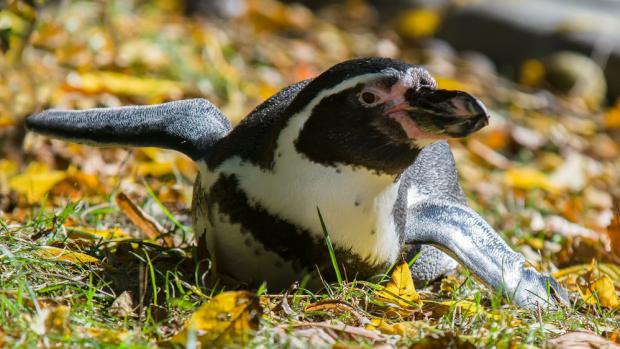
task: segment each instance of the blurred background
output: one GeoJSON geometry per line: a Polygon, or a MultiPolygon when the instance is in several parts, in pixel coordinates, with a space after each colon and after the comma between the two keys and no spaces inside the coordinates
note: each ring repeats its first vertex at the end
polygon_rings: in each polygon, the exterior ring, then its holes
{"type": "MultiPolygon", "coordinates": [[[[70,109],[156,103],[192,97],[208,98],[236,123],[263,100],[290,83],[310,78],[339,61],[362,56],[390,56],[428,67],[442,88],[465,90],[481,98],[493,113],[490,126],[469,139],[452,143],[463,185],[472,205],[534,264],[550,260],[553,265],[536,265],[545,269],[597,259],[619,263],[620,239],[617,203],[620,196],[620,0],[516,0],[512,1],[416,0],[277,1],[273,0],[102,1],[0,0],[0,218],[8,222],[23,222],[44,199],[47,206],[61,205],[69,200],[80,200],[86,205],[105,205],[113,192],[120,191],[148,201],[143,179],[182,222],[187,222],[192,182],[196,171],[192,162],[178,153],[151,149],[93,149],[24,133],[23,123],[25,116],[49,107],[70,109]]],[[[100,226],[117,224],[101,220],[100,226]]],[[[153,204],[152,215],[161,214],[153,204]]]]}

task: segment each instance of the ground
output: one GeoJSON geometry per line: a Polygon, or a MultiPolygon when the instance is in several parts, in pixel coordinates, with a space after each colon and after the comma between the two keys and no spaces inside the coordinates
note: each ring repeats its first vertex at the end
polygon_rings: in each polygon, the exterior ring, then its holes
{"type": "Polygon", "coordinates": [[[362,1],[352,1],[314,13],[299,5],[287,6],[268,0],[252,0],[238,17],[215,18],[200,14],[186,16],[176,1],[54,2],[33,7],[22,1],[12,1],[0,14],[0,190],[0,347],[144,348],[167,347],[198,341],[204,346],[380,348],[397,347],[430,348],[459,347],[563,347],[581,341],[603,346],[619,341],[620,225],[617,201],[620,196],[620,103],[600,101],[585,93],[563,95],[544,90],[545,65],[535,60],[525,62],[514,83],[500,75],[484,56],[454,53],[445,43],[425,40],[440,22],[440,13],[428,10],[411,11],[391,23],[382,22],[362,1]],[[415,289],[401,267],[371,282],[344,279],[315,294],[294,286],[285,293],[273,294],[267,289],[231,292],[212,282],[208,263],[196,265],[190,222],[191,185],[197,170],[188,158],[173,152],[150,149],[98,149],[70,144],[24,133],[23,120],[27,115],[49,107],[76,108],[155,103],[191,97],[207,97],[235,122],[268,96],[290,83],[311,77],[333,64],[349,58],[370,55],[388,56],[427,65],[443,88],[465,90],[483,99],[492,114],[491,125],[470,139],[451,143],[468,202],[535,268],[552,273],[570,291],[571,305],[553,310],[526,311],[504,301],[472,279],[464,268],[438,282],[415,289]]]}

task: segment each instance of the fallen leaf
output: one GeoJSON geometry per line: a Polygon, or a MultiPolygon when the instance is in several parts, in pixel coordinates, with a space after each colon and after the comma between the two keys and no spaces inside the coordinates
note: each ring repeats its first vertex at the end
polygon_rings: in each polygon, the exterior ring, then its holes
{"type": "Polygon", "coordinates": [[[618,203],[615,203],[615,211],[612,219],[610,224],[607,229],[607,235],[610,241],[612,252],[618,257],[620,257],[620,208],[618,208],[618,203]]]}
{"type": "Polygon", "coordinates": [[[620,128],[620,98],[619,98],[614,106],[607,111],[604,117],[604,125],[608,128],[620,128]]]}
{"type": "Polygon", "coordinates": [[[43,308],[34,319],[31,325],[32,330],[39,335],[48,335],[53,334],[63,336],[69,336],[71,332],[69,326],[70,307],[62,305],[52,306],[43,308]]]}
{"type": "Polygon", "coordinates": [[[605,307],[610,308],[617,308],[620,304],[620,300],[615,290],[614,284],[611,278],[606,275],[604,275],[589,285],[589,287],[582,296],[584,301],[589,304],[599,304],[605,307]]]}
{"type": "Polygon", "coordinates": [[[484,307],[478,303],[466,300],[452,300],[448,301],[444,301],[439,303],[446,306],[452,309],[455,309],[455,311],[460,312],[464,316],[469,317],[473,317],[477,315],[483,315],[486,313],[484,307]]]}
{"type": "Polygon", "coordinates": [[[183,86],[178,82],[167,80],[150,78],[138,77],[115,72],[90,72],[81,74],[70,74],[67,79],[67,88],[87,93],[98,93],[107,92],[115,95],[119,95],[148,98],[149,102],[155,103],[168,100],[180,99],[183,95],[183,86]]]}
{"type": "Polygon", "coordinates": [[[520,73],[519,82],[524,85],[528,86],[533,87],[539,86],[542,82],[545,75],[545,69],[544,65],[540,60],[534,59],[528,59],[523,62],[521,66],[520,73]]]}
{"type": "Polygon", "coordinates": [[[411,272],[407,263],[403,263],[395,268],[388,283],[382,289],[375,293],[375,296],[380,300],[385,302],[394,303],[399,306],[407,308],[412,306],[412,303],[418,302],[420,298],[415,289],[411,272]]]}
{"type": "Polygon", "coordinates": [[[72,251],[51,246],[41,246],[41,248],[35,252],[36,255],[44,259],[51,260],[55,260],[77,264],[100,263],[100,260],[94,257],[80,252],[72,251]]]}
{"type": "Polygon", "coordinates": [[[92,338],[102,342],[107,343],[118,344],[124,341],[130,336],[130,332],[123,330],[118,330],[102,328],[90,327],[79,327],[76,331],[76,333],[79,333],[81,337],[92,338]]]}
{"type": "Polygon", "coordinates": [[[430,36],[435,32],[441,22],[439,14],[436,10],[428,9],[413,9],[405,12],[400,18],[398,22],[397,29],[402,36],[413,39],[417,39],[430,36]]]}
{"type": "Polygon", "coordinates": [[[596,263],[596,261],[592,261],[592,263],[588,264],[584,264],[576,265],[561,269],[553,273],[553,277],[559,280],[562,280],[571,275],[583,275],[589,273],[593,273],[598,276],[599,275],[606,275],[610,277],[614,282],[620,285],[620,266],[615,264],[605,263],[596,263]]]}
{"type": "Polygon", "coordinates": [[[384,319],[372,319],[370,324],[366,325],[367,329],[375,330],[379,331],[384,334],[393,335],[398,335],[410,337],[415,337],[419,336],[421,332],[429,329],[429,325],[424,322],[420,321],[407,321],[391,323],[384,319]]]}
{"type": "Polygon", "coordinates": [[[440,334],[430,333],[421,340],[408,347],[410,349],[441,349],[445,348],[466,349],[473,349],[477,347],[468,340],[467,336],[462,335],[458,335],[451,333],[444,333],[440,334]]]}
{"type": "Polygon", "coordinates": [[[110,315],[122,318],[135,317],[136,315],[133,309],[134,307],[133,302],[130,291],[125,291],[119,295],[113,302],[108,311],[110,315]]]}
{"type": "Polygon", "coordinates": [[[10,126],[14,126],[16,123],[15,119],[11,118],[13,117],[5,116],[0,116],[0,129],[10,127],[10,126]]]}
{"type": "Polygon", "coordinates": [[[172,342],[186,346],[189,336],[195,336],[202,348],[209,348],[215,346],[223,346],[247,343],[253,332],[258,329],[261,312],[258,297],[247,291],[231,291],[221,293],[202,306],[194,312],[181,331],[171,338],[172,342]]]}
{"type": "Polygon", "coordinates": [[[591,332],[579,331],[577,332],[570,332],[548,341],[546,347],[550,349],[563,349],[567,348],[576,349],[590,349],[597,348],[616,349],[620,349],[620,346],[591,332]]]}
{"type": "Polygon", "coordinates": [[[523,168],[512,168],[506,171],[504,175],[504,184],[510,187],[526,190],[537,189],[542,189],[552,193],[556,193],[559,192],[559,188],[551,181],[547,175],[533,168],[521,167],[523,168]]]}
{"type": "Polygon", "coordinates": [[[475,139],[471,139],[468,143],[468,149],[482,159],[487,163],[497,168],[502,169],[508,169],[510,166],[510,161],[504,156],[498,152],[497,152],[483,143],[475,139]]]}
{"type": "Polygon", "coordinates": [[[94,240],[105,239],[103,240],[120,239],[126,239],[131,237],[125,231],[120,228],[116,227],[117,228],[100,229],[87,227],[77,227],[66,227],[70,238],[82,238],[94,240]]]}
{"type": "Polygon", "coordinates": [[[66,171],[52,171],[44,164],[35,162],[31,164],[23,173],[9,179],[8,183],[10,188],[19,194],[25,196],[28,203],[37,203],[46,195],[53,186],[67,177],[66,171]]]}
{"type": "MultiPolygon", "coordinates": [[[[145,212],[123,193],[118,193],[115,197],[115,201],[123,213],[145,234],[147,238],[155,240],[164,234],[164,228],[153,218],[145,212]]],[[[172,246],[172,241],[169,236],[165,236],[164,241],[168,246],[172,246]]]]}
{"type": "Polygon", "coordinates": [[[431,311],[434,318],[439,318],[449,313],[453,310],[456,313],[463,317],[471,318],[478,315],[485,316],[487,315],[486,311],[483,306],[477,303],[471,301],[465,300],[448,300],[450,301],[433,302],[429,301],[424,304],[425,309],[431,311]]]}
{"type": "Polygon", "coordinates": [[[171,162],[161,162],[151,161],[149,162],[142,162],[138,163],[136,170],[137,175],[140,177],[150,176],[157,177],[165,175],[172,173],[173,169],[171,162]]]}

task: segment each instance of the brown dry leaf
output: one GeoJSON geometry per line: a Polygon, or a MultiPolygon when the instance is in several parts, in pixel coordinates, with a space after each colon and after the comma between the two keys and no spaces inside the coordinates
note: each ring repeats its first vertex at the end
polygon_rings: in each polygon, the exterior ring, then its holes
{"type": "Polygon", "coordinates": [[[69,336],[71,333],[69,326],[70,307],[62,305],[52,306],[43,308],[32,322],[31,327],[34,332],[40,335],[48,335],[53,334],[63,336],[69,336]]]}
{"type": "Polygon", "coordinates": [[[89,255],[80,252],[72,251],[51,246],[41,246],[41,248],[35,252],[35,256],[36,255],[44,259],[51,260],[55,260],[77,264],[101,263],[99,259],[89,255]]]}
{"type": "Polygon", "coordinates": [[[385,302],[392,303],[405,308],[411,307],[413,302],[414,304],[420,300],[419,294],[416,292],[413,281],[410,269],[408,264],[405,262],[395,268],[392,273],[391,278],[385,287],[374,294],[380,300],[385,302]]]}
{"type": "Polygon", "coordinates": [[[610,224],[607,229],[607,235],[610,241],[612,252],[618,257],[620,257],[620,209],[616,207],[616,211],[614,215],[610,224]]]}
{"type": "Polygon", "coordinates": [[[550,180],[548,176],[534,168],[528,168],[525,167],[521,168],[512,168],[506,171],[504,175],[504,184],[510,187],[526,190],[537,189],[542,189],[552,193],[558,193],[560,189],[550,180]]]}
{"type": "MultiPolygon", "coordinates": [[[[129,198],[123,193],[118,193],[115,198],[116,203],[126,216],[145,234],[147,238],[155,240],[160,236],[164,234],[164,230],[162,226],[149,215],[146,213],[129,198]]],[[[164,241],[168,246],[172,246],[172,241],[169,236],[165,236],[164,241]]]]}
{"type": "Polygon", "coordinates": [[[254,294],[247,291],[233,291],[221,293],[203,305],[193,314],[179,333],[172,337],[171,341],[185,346],[191,331],[194,333],[201,348],[209,348],[215,346],[224,346],[232,344],[241,344],[246,343],[258,328],[260,316],[262,312],[258,298],[254,294]]]}
{"type": "Polygon", "coordinates": [[[413,39],[417,39],[430,36],[436,31],[441,21],[440,15],[436,10],[428,9],[414,9],[405,12],[400,18],[397,25],[397,30],[401,36],[413,39]]]}
{"type": "Polygon", "coordinates": [[[45,164],[34,162],[24,172],[9,179],[8,183],[10,188],[19,194],[25,196],[28,203],[37,203],[47,194],[52,187],[67,177],[67,173],[63,171],[51,171],[45,164]]]}
{"type": "Polygon", "coordinates": [[[130,291],[125,291],[119,295],[113,302],[108,311],[110,315],[122,318],[135,317],[136,315],[133,309],[134,307],[132,297],[130,291]]]}
{"type": "Polygon", "coordinates": [[[508,169],[511,165],[509,160],[505,156],[489,147],[483,143],[475,139],[471,139],[468,143],[468,149],[482,159],[487,163],[497,168],[502,169],[508,169]]]}
{"type": "Polygon", "coordinates": [[[578,332],[570,332],[554,339],[549,340],[546,344],[546,347],[550,349],[563,349],[567,348],[576,349],[588,349],[597,348],[616,349],[620,349],[620,346],[610,341],[591,332],[580,331],[578,332]]]}
{"type": "Polygon", "coordinates": [[[618,329],[616,330],[611,332],[607,332],[605,333],[605,337],[611,341],[617,344],[620,344],[620,329],[618,329]]]}

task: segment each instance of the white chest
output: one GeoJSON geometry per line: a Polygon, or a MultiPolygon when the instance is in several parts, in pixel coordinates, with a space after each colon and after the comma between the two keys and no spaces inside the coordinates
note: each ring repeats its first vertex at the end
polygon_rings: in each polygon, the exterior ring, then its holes
{"type": "MultiPolygon", "coordinates": [[[[303,123],[304,118],[293,118],[281,133],[275,153],[275,166],[268,171],[236,157],[228,159],[212,172],[203,163],[200,167],[201,179],[207,191],[221,174],[233,175],[237,178],[239,188],[247,195],[250,206],[263,208],[270,214],[295,225],[313,234],[317,240],[323,239],[323,232],[317,212],[318,206],[323,217],[333,243],[339,247],[350,251],[369,261],[394,261],[400,250],[398,235],[393,221],[392,210],[396,200],[399,182],[394,182],[393,177],[361,168],[354,168],[348,165],[326,166],[310,161],[294,149],[294,141],[303,123]]],[[[213,227],[217,236],[217,227],[213,227]]]]}

